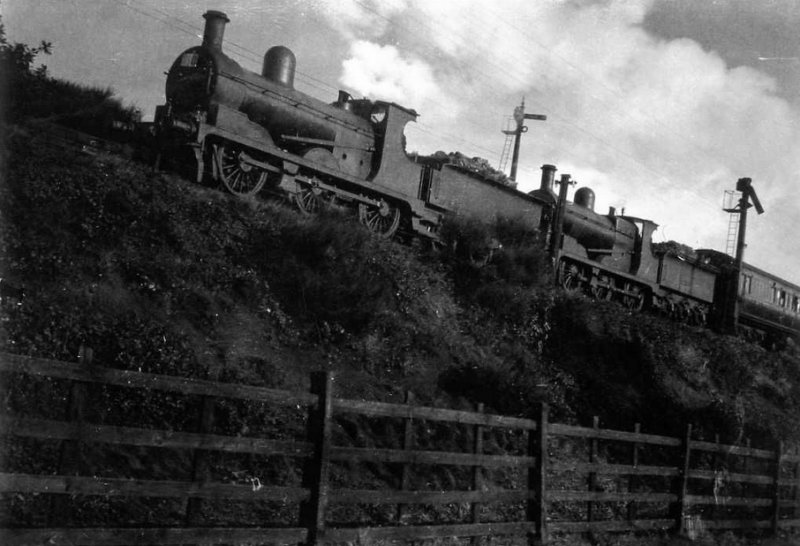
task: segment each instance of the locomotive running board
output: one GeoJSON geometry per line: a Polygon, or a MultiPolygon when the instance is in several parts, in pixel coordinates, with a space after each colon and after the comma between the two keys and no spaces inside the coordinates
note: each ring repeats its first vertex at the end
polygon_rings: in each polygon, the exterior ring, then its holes
{"type": "MultiPolygon", "coordinates": [[[[197,139],[201,144],[208,137],[217,136],[284,161],[284,171],[274,166],[270,166],[270,172],[279,171],[283,174],[288,165],[302,166],[324,175],[335,178],[351,186],[361,187],[368,186],[365,190],[377,194],[383,194],[400,203],[407,203],[412,213],[412,219],[417,216],[421,221],[434,225],[438,223],[440,214],[428,210],[424,203],[416,199],[412,199],[381,183],[368,180],[363,180],[330,168],[315,161],[302,158],[281,149],[273,145],[265,146],[259,141],[233,133],[215,126],[206,125],[199,130],[197,139]]],[[[326,188],[332,191],[349,194],[356,196],[358,195],[340,187],[325,184],[326,188]]],[[[378,200],[362,196],[358,199],[368,204],[375,204],[378,200]]],[[[249,159],[248,163],[253,162],[254,165],[263,166],[264,164],[254,159],[249,159]]],[[[293,193],[297,189],[283,187],[286,191],[293,193]]],[[[289,173],[294,179],[293,173],[289,173]]]]}
{"type": "MultiPolygon", "coordinates": [[[[713,303],[688,294],[681,293],[671,288],[663,286],[657,283],[648,282],[630,274],[609,269],[597,263],[586,263],[587,258],[577,254],[568,252],[561,251],[555,263],[559,263],[564,257],[579,265],[591,266],[594,269],[610,276],[614,276],[631,282],[644,289],[649,290],[651,295],[661,297],[667,297],[671,295],[677,295],[693,302],[697,305],[703,306],[707,306],[713,303]]],[[[612,286],[605,286],[609,289],[616,293],[631,296],[637,296],[638,294],[612,286]]]]}
{"type": "MultiPolygon", "coordinates": [[[[633,275],[626,273],[606,268],[601,264],[592,262],[585,257],[571,252],[559,251],[558,259],[556,261],[556,265],[565,258],[569,259],[580,265],[589,266],[603,273],[630,281],[641,287],[649,289],[652,293],[659,288],[658,285],[645,281],[633,275]]],[[[629,295],[635,295],[635,294],[613,287],[608,287],[618,293],[629,295]]]]}
{"type": "MultiPolygon", "coordinates": [[[[343,195],[346,199],[357,202],[375,206],[380,206],[381,199],[369,198],[326,183],[316,179],[312,179],[304,176],[289,174],[292,180],[305,184],[313,188],[331,192],[338,194],[343,195]]],[[[245,163],[268,171],[280,174],[286,174],[285,170],[257,160],[244,153],[240,159],[245,163]]],[[[282,180],[281,185],[287,192],[293,192],[294,188],[289,184],[284,185],[282,180]]]]}

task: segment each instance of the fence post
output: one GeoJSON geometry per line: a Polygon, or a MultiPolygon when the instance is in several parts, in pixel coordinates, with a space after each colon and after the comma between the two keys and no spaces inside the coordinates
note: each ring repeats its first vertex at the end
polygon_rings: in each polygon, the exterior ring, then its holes
{"type": "Polygon", "coordinates": [[[772,526],[772,532],[773,536],[776,536],[778,532],[780,516],[780,486],[781,464],[783,445],[779,439],[776,446],[775,457],[774,462],[775,466],[774,471],[774,480],[772,526]]]}
{"type": "Polygon", "coordinates": [[[323,542],[325,527],[325,519],[328,497],[330,462],[330,453],[333,403],[332,392],[333,375],[329,372],[316,372],[311,375],[311,393],[318,395],[318,402],[311,412],[309,420],[309,439],[314,445],[314,454],[306,467],[304,474],[304,487],[309,489],[309,498],[303,510],[302,523],[308,530],[307,545],[314,546],[323,542]]]}
{"type": "Polygon", "coordinates": [[[683,450],[679,478],[678,501],[676,511],[678,535],[682,535],[686,532],[685,518],[687,510],[687,504],[686,500],[688,488],[688,478],[690,463],[691,445],[692,425],[688,423],[683,446],[683,450]]]}
{"type": "MultiPolygon", "coordinates": [[[[201,398],[201,407],[197,430],[201,434],[208,434],[213,431],[215,416],[215,410],[217,402],[216,397],[206,395],[201,398]]],[[[209,479],[209,451],[195,448],[193,457],[191,478],[193,482],[202,483],[209,479]]],[[[205,500],[195,497],[187,500],[184,518],[184,522],[186,526],[202,525],[202,508],[205,500]]],[[[209,380],[216,381],[220,378],[222,367],[215,363],[209,367],[207,376],[209,380]]]]}
{"type": "Polygon", "coordinates": [[[534,492],[535,498],[527,501],[527,520],[535,522],[535,531],[534,536],[529,536],[529,544],[544,546],[548,543],[547,518],[546,473],[548,446],[548,415],[549,409],[547,403],[542,403],[536,425],[536,430],[528,431],[528,455],[535,458],[535,465],[529,469],[528,478],[528,490],[534,492]]]}
{"type": "MultiPolygon", "coordinates": [[[[751,460],[749,455],[745,455],[743,458],[743,474],[750,474],[752,465],[751,460]]],[[[745,481],[741,486],[741,497],[748,497],[751,489],[749,485],[745,481]]],[[[751,439],[746,437],[745,442],[745,446],[747,449],[751,449],[751,439]]]]}
{"type": "MultiPolygon", "coordinates": [[[[473,453],[477,455],[482,455],[484,448],[484,439],[483,437],[484,427],[476,424],[473,428],[473,453]]],[[[472,467],[472,490],[479,491],[482,486],[482,466],[476,465],[472,467]]],[[[471,523],[479,523],[480,518],[478,501],[471,504],[471,523]]],[[[483,403],[479,403],[476,409],[476,413],[483,414],[485,410],[483,403]]],[[[471,544],[479,544],[483,538],[475,536],[471,540],[471,544]]]]}
{"type": "MultiPolygon", "coordinates": [[[[402,444],[403,451],[411,450],[413,446],[413,421],[410,417],[404,419],[404,426],[402,444]]],[[[408,490],[410,478],[410,468],[408,463],[402,463],[399,490],[408,490]]],[[[402,524],[402,520],[404,511],[404,504],[398,504],[396,517],[399,524],[402,524]]],[[[405,397],[405,403],[411,405],[414,401],[414,396],[412,392],[406,390],[405,397]]]]}
{"type": "MultiPolygon", "coordinates": [[[[794,474],[794,478],[795,482],[793,498],[794,502],[793,511],[793,516],[796,520],[800,514],[800,504],[799,506],[800,498],[800,460],[795,462],[794,474]]],[[[800,449],[796,448],[795,451],[795,456],[800,456],[800,449]]]]}
{"type": "MultiPolygon", "coordinates": [[[[633,442],[632,447],[632,465],[635,470],[638,466],[639,462],[639,454],[640,444],[637,442],[633,442]]],[[[635,501],[629,501],[627,515],[629,521],[635,520],[637,516],[637,507],[635,501]]],[[[629,477],[628,488],[628,492],[632,493],[635,492],[638,480],[635,474],[629,477]]],[[[641,431],[641,427],[640,423],[635,423],[634,428],[634,433],[638,435],[641,431]]]]}
{"type": "MultiPolygon", "coordinates": [[[[592,437],[590,441],[589,459],[589,463],[596,463],[598,458],[598,441],[596,437],[592,437]]],[[[588,492],[594,492],[597,488],[597,473],[593,471],[588,474],[588,492]]],[[[587,521],[591,523],[594,519],[593,508],[593,501],[587,501],[587,521]]],[[[593,416],[592,427],[596,432],[599,427],[599,416],[593,416]]]]}
{"type": "MultiPolygon", "coordinates": [[[[59,454],[58,471],[60,475],[81,474],[84,458],[83,435],[83,426],[86,416],[86,399],[88,392],[88,384],[74,380],[70,387],[69,400],[66,415],[66,420],[74,424],[78,432],[72,439],[62,441],[59,454]]],[[[51,500],[47,519],[50,526],[62,526],[70,520],[71,514],[69,499],[69,495],[55,495],[51,500]]],[[[93,363],[93,349],[82,344],[79,349],[78,360],[81,366],[91,367],[93,363]]]]}
{"type": "MultiPolygon", "coordinates": [[[[717,432],[714,436],[714,442],[717,448],[712,457],[712,469],[715,473],[714,488],[716,494],[717,483],[721,480],[720,475],[720,469],[722,465],[721,461],[722,461],[720,450],[720,436],[717,432]]],[[[720,515],[720,508],[718,503],[715,503],[711,509],[711,519],[714,521],[721,519],[720,515]]],[[[720,493],[721,491],[721,485],[720,487],[720,493]]]]}

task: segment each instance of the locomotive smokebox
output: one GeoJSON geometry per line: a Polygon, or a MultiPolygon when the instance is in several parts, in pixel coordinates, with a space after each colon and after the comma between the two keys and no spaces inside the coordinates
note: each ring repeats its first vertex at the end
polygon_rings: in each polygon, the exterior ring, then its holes
{"type": "Polygon", "coordinates": [[[203,37],[202,45],[207,48],[219,51],[221,50],[225,28],[226,24],[230,21],[226,14],[222,12],[213,10],[208,10],[203,16],[206,20],[203,37]]]}
{"type": "Polygon", "coordinates": [[[265,53],[262,68],[262,76],[265,78],[289,88],[293,89],[296,64],[296,60],[295,56],[291,50],[283,46],[274,46],[265,53]]]}
{"type": "Polygon", "coordinates": [[[594,191],[587,187],[583,187],[578,189],[575,194],[574,199],[574,204],[585,208],[594,211],[595,201],[595,196],[594,191]]]}

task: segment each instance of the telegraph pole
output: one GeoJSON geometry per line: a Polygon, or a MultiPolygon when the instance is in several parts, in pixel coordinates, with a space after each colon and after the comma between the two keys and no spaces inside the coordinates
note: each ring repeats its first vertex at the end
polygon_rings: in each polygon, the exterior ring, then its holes
{"type": "Polygon", "coordinates": [[[512,158],[512,163],[510,175],[510,180],[516,180],[517,168],[518,164],[520,143],[522,134],[528,130],[528,127],[524,125],[524,121],[528,119],[535,120],[539,120],[543,121],[547,119],[546,115],[530,114],[525,114],[525,104],[523,99],[521,105],[515,108],[513,117],[516,123],[516,128],[513,133],[504,131],[507,134],[515,134],[515,139],[512,158]]]}

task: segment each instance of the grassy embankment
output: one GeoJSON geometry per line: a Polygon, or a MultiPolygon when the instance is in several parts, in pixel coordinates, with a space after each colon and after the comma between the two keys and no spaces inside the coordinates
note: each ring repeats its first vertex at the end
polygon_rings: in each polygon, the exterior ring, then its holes
{"type": "MultiPolygon", "coordinates": [[[[597,414],[603,427],[629,429],[638,421],[645,431],[679,436],[689,421],[700,436],[731,442],[752,438],[755,445],[770,445],[775,438],[796,444],[800,427],[798,362],[789,355],[767,352],[744,341],[670,323],[658,317],[632,314],[616,305],[566,296],[551,287],[549,268],[533,234],[508,221],[487,227],[465,219],[449,225],[444,240],[460,239],[460,249],[496,236],[506,247],[487,268],[477,269],[460,254],[375,239],[350,218],[331,210],[317,217],[302,217],[282,204],[240,201],[169,174],[152,174],[146,166],[119,157],[78,155],[44,146],[26,125],[30,118],[53,118],[54,110],[70,112],[53,97],[75,95],[87,100],[80,126],[90,128],[112,114],[132,112],[110,99],[110,93],[54,81],[41,74],[27,83],[41,87],[42,94],[28,94],[25,117],[15,116],[3,148],[1,277],[25,292],[22,302],[4,307],[0,346],[5,351],[74,361],[81,345],[93,347],[96,362],[113,367],[237,381],[288,389],[306,389],[309,371],[323,368],[337,373],[337,395],[400,402],[406,389],[414,392],[420,403],[467,408],[483,401],[489,411],[526,416],[543,400],[551,403],[553,421],[586,423],[597,414]]],[[[170,428],[191,428],[195,415],[180,402],[165,396],[132,400],[110,390],[99,394],[96,411],[110,421],[170,428]]],[[[49,406],[42,397],[60,392],[55,388],[15,393],[8,404],[49,406]]],[[[219,432],[241,431],[250,410],[231,408],[219,422],[219,432]]],[[[356,423],[340,433],[380,443],[368,424],[356,423]]],[[[128,452],[125,456],[139,468],[153,462],[128,452]]],[[[12,465],[23,454],[7,444],[6,458],[12,465]]]]}

